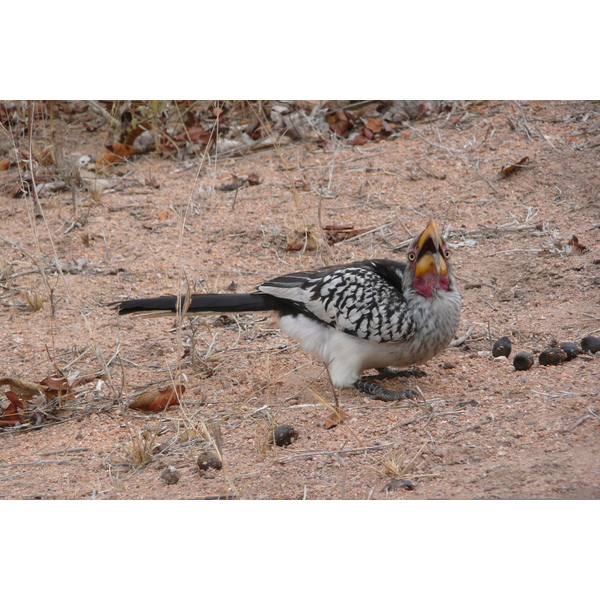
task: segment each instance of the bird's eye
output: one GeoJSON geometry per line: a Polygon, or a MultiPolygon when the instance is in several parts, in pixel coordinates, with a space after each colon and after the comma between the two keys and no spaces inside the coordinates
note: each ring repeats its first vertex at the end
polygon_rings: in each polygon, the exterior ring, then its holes
{"type": "Polygon", "coordinates": [[[408,252],[408,260],[412,262],[413,261],[416,259],[416,254],[414,252],[410,252],[409,254],[408,252]]]}
{"type": "Polygon", "coordinates": [[[444,251],[444,256],[445,258],[449,258],[450,254],[450,250],[446,249],[444,251]]]}

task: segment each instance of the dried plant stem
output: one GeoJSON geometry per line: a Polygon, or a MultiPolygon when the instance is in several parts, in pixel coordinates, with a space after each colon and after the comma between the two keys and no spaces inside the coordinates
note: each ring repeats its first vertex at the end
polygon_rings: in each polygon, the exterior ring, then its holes
{"type": "Polygon", "coordinates": [[[363,446],[355,449],[331,451],[317,451],[298,454],[282,457],[279,460],[287,462],[315,456],[355,455],[372,452],[382,451],[395,446],[394,442],[389,444],[384,444],[376,446],[363,446]]]}
{"type": "MultiPolygon", "coordinates": [[[[178,238],[178,275],[177,298],[177,348],[178,356],[182,356],[183,352],[183,320],[191,302],[192,289],[183,268],[183,241],[186,228],[186,223],[191,210],[193,198],[194,190],[196,190],[198,180],[208,154],[211,144],[207,144],[205,149],[201,157],[195,173],[192,187],[185,210],[180,217],[180,224],[178,238]],[[187,287],[185,306],[181,303],[182,293],[182,285],[184,279],[187,287]]],[[[211,138],[218,136],[218,118],[215,122],[211,131],[211,138]]]]}

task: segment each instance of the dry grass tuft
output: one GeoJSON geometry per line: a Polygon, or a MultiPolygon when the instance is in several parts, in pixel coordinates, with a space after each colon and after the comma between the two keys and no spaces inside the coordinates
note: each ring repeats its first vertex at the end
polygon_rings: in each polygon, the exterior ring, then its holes
{"type": "Polygon", "coordinates": [[[197,440],[211,441],[211,437],[210,433],[204,421],[195,422],[188,418],[184,418],[185,420],[176,422],[176,433],[174,437],[175,444],[180,444],[197,440]]]}
{"type": "Polygon", "coordinates": [[[35,291],[27,291],[23,292],[28,307],[31,312],[38,312],[43,306],[46,300],[45,295],[35,291]]]}
{"type": "Polygon", "coordinates": [[[153,450],[156,437],[156,431],[143,430],[135,433],[130,433],[131,437],[131,441],[124,446],[124,458],[126,463],[134,469],[142,467],[150,463],[153,459],[153,450]]]}
{"type": "Polygon", "coordinates": [[[409,471],[410,463],[408,456],[404,450],[400,449],[394,449],[386,454],[383,458],[383,462],[384,474],[387,476],[396,478],[404,476],[409,471]]]}
{"type": "Polygon", "coordinates": [[[0,256],[0,281],[9,282],[11,276],[13,272],[13,265],[4,258],[5,257],[0,256]]]}
{"type": "Polygon", "coordinates": [[[415,461],[420,457],[428,442],[425,442],[412,458],[401,448],[394,449],[385,454],[383,458],[383,471],[377,469],[378,472],[388,477],[397,478],[401,478],[405,476],[413,470],[415,461]]]}

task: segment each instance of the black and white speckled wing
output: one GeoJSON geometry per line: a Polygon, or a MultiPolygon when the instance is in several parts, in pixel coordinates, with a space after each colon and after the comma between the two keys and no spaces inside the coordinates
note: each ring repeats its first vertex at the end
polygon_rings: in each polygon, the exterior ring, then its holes
{"type": "Polygon", "coordinates": [[[371,260],[296,273],[276,278],[265,283],[257,288],[262,292],[289,302],[297,311],[346,333],[375,342],[395,342],[409,340],[415,335],[416,327],[403,292],[403,279],[404,263],[385,260],[371,260]]]}

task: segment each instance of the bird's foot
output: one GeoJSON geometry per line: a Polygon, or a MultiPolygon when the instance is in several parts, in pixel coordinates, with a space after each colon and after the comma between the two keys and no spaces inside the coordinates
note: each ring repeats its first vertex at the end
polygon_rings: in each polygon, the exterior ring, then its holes
{"type": "Polygon", "coordinates": [[[412,390],[408,389],[395,392],[388,390],[377,383],[373,382],[373,378],[366,377],[362,377],[355,382],[355,387],[364,393],[374,398],[392,402],[403,399],[411,399],[419,396],[420,394],[412,390]]]}
{"type": "Polygon", "coordinates": [[[425,371],[415,367],[406,369],[399,370],[388,367],[378,368],[379,375],[374,377],[381,379],[389,379],[401,377],[403,378],[408,377],[414,377],[419,378],[424,377],[427,375],[425,371]]]}

